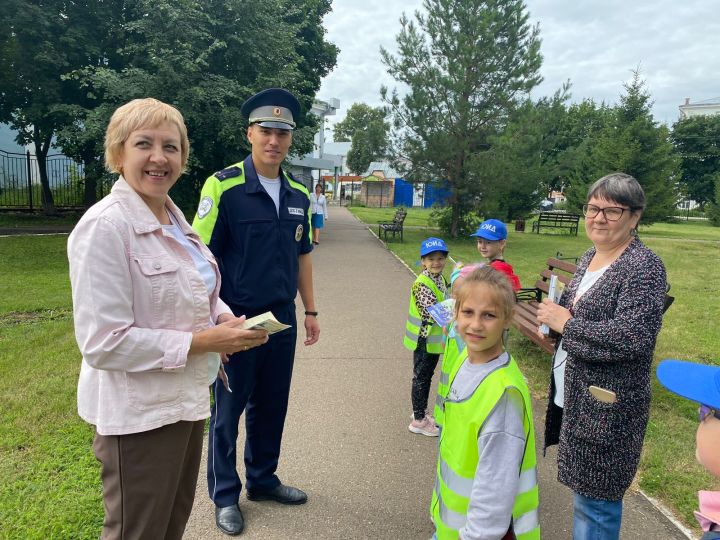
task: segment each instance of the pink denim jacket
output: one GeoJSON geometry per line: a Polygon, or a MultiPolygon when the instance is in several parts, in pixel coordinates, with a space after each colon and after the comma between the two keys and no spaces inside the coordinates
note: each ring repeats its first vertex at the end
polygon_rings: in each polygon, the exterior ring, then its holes
{"type": "Polygon", "coordinates": [[[84,420],[94,425],[100,435],[117,435],[147,431],[182,420],[195,421],[209,417],[208,354],[188,355],[193,332],[205,329],[223,313],[233,313],[219,297],[220,275],[212,255],[169,198],[166,207],[173,214],[183,231],[215,267],[218,284],[209,299],[204,282],[187,251],[161,225],[141,198],[121,177],[113,186],[110,194],[87,211],[69,236],[68,247],[76,339],[83,357],[78,387],[78,413],[84,420]]]}

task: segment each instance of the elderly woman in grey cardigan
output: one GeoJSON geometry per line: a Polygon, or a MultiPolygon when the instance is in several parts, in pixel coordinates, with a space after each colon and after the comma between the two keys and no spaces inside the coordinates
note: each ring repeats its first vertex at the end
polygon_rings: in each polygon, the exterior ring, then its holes
{"type": "Polygon", "coordinates": [[[645,205],[644,191],[634,177],[622,173],[613,173],[600,179],[591,186],[583,209],[587,235],[594,245],[580,260],[573,280],[563,292],[558,304],[545,300],[538,310],[538,320],[561,335],[553,361],[548,410],[546,418],[545,447],[559,443],[558,460],[558,480],[575,491],[573,539],[619,539],[622,511],[622,499],[636,472],[648,420],[651,393],[650,376],[653,353],[660,328],[666,289],[666,273],[662,261],[637,238],[637,227],[645,205]]]}

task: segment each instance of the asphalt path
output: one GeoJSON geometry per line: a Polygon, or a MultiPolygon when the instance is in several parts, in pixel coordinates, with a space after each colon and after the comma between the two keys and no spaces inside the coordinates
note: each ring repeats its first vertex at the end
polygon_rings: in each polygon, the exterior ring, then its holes
{"type": "MultiPolygon", "coordinates": [[[[434,531],[428,510],[434,479],[437,439],[409,433],[412,356],[401,344],[413,274],[369,230],[343,207],[330,206],[330,217],[313,254],[315,294],[321,328],[320,342],[311,347],[303,346],[303,329],[299,333],[292,388],[278,473],[283,482],[304,489],[310,496],[306,506],[285,506],[272,502],[250,502],[241,493],[240,504],[247,524],[241,538],[271,540],[306,539],[429,539],[434,531]]],[[[572,493],[556,481],[556,454],[552,448],[546,457],[538,456],[542,537],[547,540],[564,540],[572,538],[572,493]]],[[[622,538],[629,540],[656,538],[671,540],[688,538],[640,493],[630,492],[625,497],[622,538]]],[[[227,539],[214,525],[214,507],[208,496],[203,459],[193,511],[184,536],[186,540],[227,539]]],[[[534,403],[538,447],[542,438],[544,402],[534,403]]],[[[241,417],[240,452],[244,441],[244,423],[241,417]]],[[[298,299],[298,321],[302,321],[302,306],[298,299]]],[[[242,478],[244,464],[237,464],[242,478]]],[[[436,375],[430,399],[435,393],[436,375]]]]}

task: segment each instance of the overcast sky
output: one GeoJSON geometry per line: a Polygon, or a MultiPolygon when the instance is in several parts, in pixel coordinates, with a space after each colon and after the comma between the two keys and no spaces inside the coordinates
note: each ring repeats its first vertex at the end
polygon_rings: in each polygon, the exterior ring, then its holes
{"type": "MultiPolygon", "coordinates": [[[[622,84],[630,80],[633,69],[639,66],[654,101],[653,113],[657,121],[673,124],[679,116],[678,106],[688,97],[694,102],[720,97],[720,3],[716,0],[602,0],[527,0],[531,21],[540,23],[543,63],[541,71],[545,81],[533,92],[534,97],[553,94],[568,78],[572,84],[572,101],[581,101],[584,97],[615,104],[622,90],[622,84]]],[[[340,48],[337,66],[323,81],[318,98],[340,98],[341,108],[331,122],[341,120],[352,103],[363,102],[375,106],[380,105],[379,88],[383,83],[391,88],[396,85],[386,72],[380,60],[379,46],[396,51],[395,38],[400,29],[399,19],[403,11],[409,16],[422,6],[422,0],[333,0],[333,11],[325,19],[328,39],[340,48]]]]}

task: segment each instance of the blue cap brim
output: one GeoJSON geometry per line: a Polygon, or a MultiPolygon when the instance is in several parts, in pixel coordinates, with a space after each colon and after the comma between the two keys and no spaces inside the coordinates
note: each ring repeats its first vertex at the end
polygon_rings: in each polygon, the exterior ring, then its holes
{"type": "Polygon", "coordinates": [[[675,360],[664,360],[657,366],[657,377],[661,384],[671,391],[687,399],[716,408],[720,408],[720,367],[675,360]]]}
{"type": "Polygon", "coordinates": [[[483,231],[479,231],[469,235],[472,237],[477,237],[487,239],[485,240],[496,241],[503,240],[503,238],[496,237],[491,235],[489,235],[483,231]]]}

